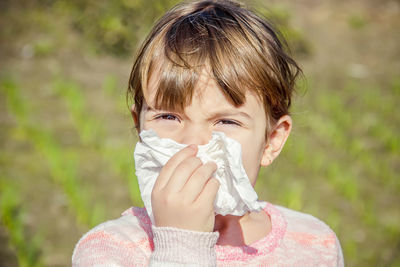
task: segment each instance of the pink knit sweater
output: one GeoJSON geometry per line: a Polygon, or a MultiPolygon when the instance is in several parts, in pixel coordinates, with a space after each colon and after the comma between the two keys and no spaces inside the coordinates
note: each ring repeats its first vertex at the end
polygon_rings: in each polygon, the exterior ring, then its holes
{"type": "Polygon", "coordinates": [[[74,250],[72,258],[73,266],[149,266],[220,266],[344,266],[341,248],[335,233],[326,224],[312,216],[285,208],[267,203],[264,210],[270,216],[272,227],[270,233],[265,237],[250,245],[238,247],[216,245],[218,233],[204,233],[164,227],[159,228],[152,225],[145,209],[133,207],[122,213],[122,217],[101,224],[91,230],[80,239],[74,250]]]}

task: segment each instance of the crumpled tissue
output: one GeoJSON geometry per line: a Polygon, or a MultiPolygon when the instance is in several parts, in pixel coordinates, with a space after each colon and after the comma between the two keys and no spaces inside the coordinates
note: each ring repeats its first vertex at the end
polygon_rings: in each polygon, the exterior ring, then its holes
{"type": "MultiPolygon", "coordinates": [[[[250,182],[242,163],[240,143],[228,137],[223,132],[213,132],[212,137],[209,143],[205,145],[199,145],[197,155],[203,163],[214,161],[217,165],[217,169],[213,175],[219,182],[220,186],[214,204],[214,210],[216,214],[242,216],[248,211],[260,211],[264,206],[263,202],[259,202],[257,194],[250,182]]],[[[159,138],[154,130],[143,130],[140,134],[141,141],[136,144],[134,154],[136,173],[143,202],[150,218],[154,224],[154,220],[151,204],[151,194],[156,180],[162,168],[172,156],[188,145],[180,144],[171,139],[163,138],[159,138]]]]}

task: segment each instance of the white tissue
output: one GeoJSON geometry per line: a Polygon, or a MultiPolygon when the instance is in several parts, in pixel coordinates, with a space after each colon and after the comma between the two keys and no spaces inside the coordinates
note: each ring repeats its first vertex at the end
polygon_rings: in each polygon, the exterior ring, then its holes
{"type": "MultiPolygon", "coordinates": [[[[243,215],[248,211],[258,211],[263,208],[263,203],[258,201],[258,197],[251,184],[242,163],[240,143],[228,137],[223,132],[213,132],[212,138],[208,144],[198,146],[198,152],[196,156],[200,158],[203,163],[210,161],[216,162],[218,169],[213,175],[220,183],[214,206],[215,213],[223,215],[229,214],[239,216],[243,215]]],[[[136,173],[143,202],[150,217],[153,222],[153,216],[151,204],[151,194],[156,180],[162,168],[171,157],[187,145],[177,143],[173,140],[164,138],[159,138],[153,130],[147,130],[140,132],[141,142],[137,143],[134,154],[136,173]]]]}

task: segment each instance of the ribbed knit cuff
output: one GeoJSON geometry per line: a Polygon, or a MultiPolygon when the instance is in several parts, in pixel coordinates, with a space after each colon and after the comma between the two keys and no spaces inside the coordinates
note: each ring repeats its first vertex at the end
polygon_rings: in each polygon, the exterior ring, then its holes
{"type": "Polygon", "coordinates": [[[154,251],[152,255],[152,258],[160,262],[172,262],[184,264],[192,264],[202,266],[216,266],[216,260],[215,245],[219,236],[219,232],[203,232],[193,231],[169,227],[157,227],[153,225],[152,227],[154,239],[154,251]]]}

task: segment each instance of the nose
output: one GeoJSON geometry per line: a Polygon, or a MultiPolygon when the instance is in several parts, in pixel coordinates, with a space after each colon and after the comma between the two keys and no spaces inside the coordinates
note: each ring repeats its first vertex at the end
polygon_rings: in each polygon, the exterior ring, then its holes
{"type": "Polygon", "coordinates": [[[183,127],[182,131],[180,135],[181,138],[180,143],[189,145],[192,144],[199,145],[203,145],[207,144],[210,140],[212,135],[210,130],[206,127],[200,127],[192,125],[188,125],[184,127],[183,127]]]}

